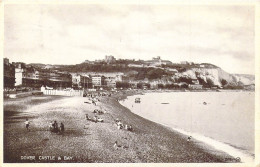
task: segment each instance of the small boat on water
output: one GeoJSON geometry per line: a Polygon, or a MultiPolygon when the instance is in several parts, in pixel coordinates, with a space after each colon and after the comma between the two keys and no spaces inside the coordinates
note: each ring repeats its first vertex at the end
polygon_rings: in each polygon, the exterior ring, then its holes
{"type": "Polygon", "coordinates": [[[140,103],[141,102],[140,98],[135,98],[135,103],[140,103]]]}

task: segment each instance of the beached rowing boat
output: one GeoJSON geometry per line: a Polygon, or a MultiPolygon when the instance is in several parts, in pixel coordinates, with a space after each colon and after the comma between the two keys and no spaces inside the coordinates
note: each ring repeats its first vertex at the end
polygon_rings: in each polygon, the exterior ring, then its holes
{"type": "Polygon", "coordinates": [[[135,103],[140,103],[141,102],[140,98],[136,97],[138,98],[135,98],[135,103]]]}

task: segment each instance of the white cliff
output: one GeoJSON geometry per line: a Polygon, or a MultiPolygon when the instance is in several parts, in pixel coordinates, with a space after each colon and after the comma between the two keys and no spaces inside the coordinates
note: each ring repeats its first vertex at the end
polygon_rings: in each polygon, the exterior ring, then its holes
{"type": "Polygon", "coordinates": [[[255,83],[254,77],[247,75],[240,75],[230,74],[226,72],[220,68],[192,68],[185,71],[186,72],[179,73],[179,76],[182,76],[187,77],[193,79],[199,78],[203,79],[207,84],[208,80],[210,80],[217,86],[223,86],[223,82],[227,81],[226,82],[227,84],[231,84],[236,85],[240,84],[245,85],[251,85],[255,83]]]}

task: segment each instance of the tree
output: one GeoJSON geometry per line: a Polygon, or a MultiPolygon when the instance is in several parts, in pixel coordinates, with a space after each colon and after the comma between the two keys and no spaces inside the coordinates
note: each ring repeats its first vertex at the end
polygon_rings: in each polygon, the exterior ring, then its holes
{"type": "Polygon", "coordinates": [[[191,78],[181,77],[180,78],[179,77],[177,81],[180,82],[184,82],[188,84],[192,84],[192,79],[191,78]]]}
{"type": "Polygon", "coordinates": [[[224,79],[222,79],[221,82],[222,86],[225,86],[228,82],[224,79]]]}
{"type": "Polygon", "coordinates": [[[164,89],[164,85],[163,84],[159,84],[156,86],[160,89],[164,89]]]}
{"type": "Polygon", "coordinates": [[[209,78],[207,78],[207,83],[209,87],[211,87],[215,86],[213,81],[209,78]]]}
{"type": "Polygon", "coordinates": [[[129,88],[130,86],[130,84],[126,82],[116,82],[116,88],[129,88]]]}
{"type": "Polygon", "coordinates": [[[147,74],[147,78],[150,79],[160,79],[161,77],[162,76],[167,74],[164,70],[160,69],[154,69],[150,70],[147,74]]]}
{"type": "Polygon", "coordinates": [[[142,83],[137,83],[137,87],[138,89],[142,89],[143,85],[142,83]]]}

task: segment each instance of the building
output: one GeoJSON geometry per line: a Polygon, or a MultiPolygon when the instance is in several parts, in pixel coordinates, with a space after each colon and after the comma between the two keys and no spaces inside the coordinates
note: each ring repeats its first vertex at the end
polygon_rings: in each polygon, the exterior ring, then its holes
{"type": "Polygon", "coordinates": [[[105,83],[108,88],[115,88],[116,86],[116,81],[115,77],[106,77],[105,79],[105,83]]]}
{"type": "Polygon", "coordinates": [[[166,69],[170,74],[174,75],[179,72],[178,71],[177,69],[170,68],[166,68],[166,69]]]}
{"type": "Polygon", "coordinates": [[[90,76],[85,76],[78,74],[72,74],[72,86],[75,88],[91,88],[92,86],[92,81],[90,76]]]}
{"type": "Polygon", "coordinates": [[[95,88],[96,87],[100,87],[105,86],[105,77],[104,76],[96,75],[95,76],[91,76],[92,82],[93,87],[95,88]]]}
{"type": "Polygon", "coordinates": [[[143,68],[144,66],[144,64],[128,64],[128,67],[130,67],[143,68]]]}
{"type": "Polygon", "coordinates": [[[199,84],[190,84],[189,83],[188,88],[193,89],[202,89],[203,86],[199,84]]]}
{"type": "Polygon", "coordinates": [[[128,82],[129,80],[129,78],[127,76],[123,75],[116,75],[115,77],[115,81],[118,82],[128,82]]]}
{"type": "Polygon", "coordinates": [[[72,87],[72,78],[71,74],[67,73],[55,72],[50,72],[49,74],[49,78],[45,81],[45,85],[49,87],[52,87],[56,89],[59,88],[65,88],[72,87]]]}
{"type": "Polygon", "coordinates": [[[133,89],[137,89],[137,85],[139,82],[138,81],[130,80],[129,80],[128,84],[129,83],[131,88],[133,89]]]}
{"type": "Polygon", "coordinates": [[[160,56],[156,56],[158,57],[155,57],[151,60],[145,61],[144,63],[149,65],[152,66],[157,66],[168,65],[172,65],[172,62],[167,60],[162,60],[160,56]]]}
{"type": "Polygon", "coordinates": [[[93,64],[95,63],[92,61],[86,60],[82,63],[93,64]]]}
{"type": "Polygon", "coordinates": [[[15,66],[9,63],[9,59],[5,58],[4,59],[4,88],[13,88],[15,85],[15,66]]]}
{"type": "Polygon", "coordinates": [[[192,79],[192,83],[196,85],[199,85],[199,83],[198,79],[192,79]]]}
{"type": "Polygon", "coordinates": [[[40,68],[38,69],[32,66],[29,66],[24,63],[20,62],[14,62],[10,64],[8,59],[4,59],[4,87],[11,87],[18,86],[35,88],[39,88],[44,85],[45,86],[57,88],[64,88],[71,87],[72,85],[72,78],[70,74],[55,71],[51,71],[46,69],[42,69],[40,68]]]}
{"type": "Polygon", "coordinates": [[[33,67],[26,67],[28,68],[24,68],[22,74],[22,84],[20,85],[27,87],[32,87],[37,88],[41,87],[44,83],[43,80],[40,79],[40,72],[33,67]]]}
{"type": "Polygon", "coordinates": [[[79,87],[84,88],[88,88],[86,89],[91,88],[92,88],[92,80],[90,76],[86,76],[80,75],[80,78],[79,87]]]}
{"type": "Polygon", "coordinates": [[[97,76],[97,75],[107,77],[116,77],[118,75],[122,75],[125,73],[119,72],[83,72],[78,74],[81,74],[79,75],[97,76]]]}
{"type": "Polygon", "coordinates": [[[150,84],[150,88],[153,89],[158,89],[158,86],[159,82],[155,80],[156,81],[151,81],[150,84]]]}
{"type": "Polygon", "coordinates": [[[184,65],[194,65],[194,62],[183,61],[179,62],[184,65]]]}
{"type": "Polygon", "coordinates": [[[105,58],[105,62],[109,64],[114,63],[116,62],[116,58],[115,60],[114,56],[111,55],[109,56],[106,55],[105,58]]]}
{"type": "Polygon", "coordinates": [[[40,78],[41,74],[40,71],[36,70],[33,66],[27,67],[25,63],[21,63],[19,62],[17,63],[13,63],[15,66],[15,86],[32,87],[37,88],[41,87],[44,83],[44,80],[40,78]]]}
{"type": "Polygon", "coordinates": [[[15,86],[21,86],[22,84],[23,75],[24,67],[23,68],[22,64],[18,63],[13,63],[15,66],[15,86]]]}
{"type": "Polygon", "coordinates": [[[8,58],[4,58],[4,65],[9,65],[10,63],[9,64],[9,59],[8,58]]]}
{"type": "Polygon", "coordinates": [[[80,87],[80,75],[78,74],[71,74],[72,76],[72,87],[80,87]]]}

